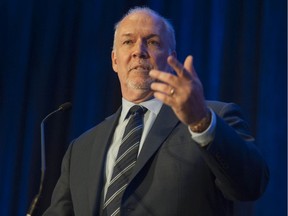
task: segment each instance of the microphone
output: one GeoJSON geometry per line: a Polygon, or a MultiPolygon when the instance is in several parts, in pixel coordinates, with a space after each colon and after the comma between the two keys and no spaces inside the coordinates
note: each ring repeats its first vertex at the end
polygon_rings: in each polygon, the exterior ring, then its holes
{"type": "Polygon", "coordinates": [[[25,215],[28,216],[32,216],[39,199],[42,192],[44,179],[45,175],[46,164],[45,153],[45,128],[44,128],[46,120],[48,119],[54,114],[60,111],[66,111],[70,109],[71,109],[72,105],[70,102],[66,102],[58,107],[58,109],[50,113],[42,120],[41,125],[41,175],[39,189],[38,193],[34,198],[31,203],[27,214],[25,215]]]}

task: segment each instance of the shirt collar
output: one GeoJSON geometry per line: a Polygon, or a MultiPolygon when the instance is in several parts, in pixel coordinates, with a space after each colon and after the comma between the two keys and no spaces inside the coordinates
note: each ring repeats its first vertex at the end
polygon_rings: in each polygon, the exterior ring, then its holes
{"type": "MultiPolygon", "coordinates": [[[[141,105],[147,108],[149,112],[151,112],[156,115],[159,113],[163,103],[157,99],[155,98],[152,99],[147,101],[142,102],[139,104],[137,105],[141,105]]],[[[122,108],[121,115],[119,121],[119,122],[123,122],[129,111],[131,107],[135,105],[135,104],[123,98],[122,99],[122,108]]]]}

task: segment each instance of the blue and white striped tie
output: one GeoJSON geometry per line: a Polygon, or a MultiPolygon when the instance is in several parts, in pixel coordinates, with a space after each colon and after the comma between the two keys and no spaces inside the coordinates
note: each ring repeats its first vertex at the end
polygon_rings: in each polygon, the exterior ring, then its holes
{"type": "Polygon", "coordinates": [[[113,216],[120,215],[120,211],[121,199],[129,181],[129,179],[135,165],[137,158],[139,146],[143,128],[143,118],[144,114],[147,110],[146,108],[138,105],[136,105],[131,108],[129,112],[130,116],[131,116],[125,129],[125,130],[115,163],[110,183],[107,192],[105,200],[103,207],[103,215],[108,216],[113,216]]]}

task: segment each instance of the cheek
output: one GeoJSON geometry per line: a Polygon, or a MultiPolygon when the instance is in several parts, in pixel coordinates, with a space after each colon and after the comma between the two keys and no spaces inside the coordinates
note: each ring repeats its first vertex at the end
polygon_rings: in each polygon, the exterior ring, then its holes
{"type": "Polygon", "coordinates": [[[118,70],[124,69],[128,64],[129,60],[129,56],[125,53],[121,54],[120,52],[117,56],[116,61],[115,59],[115,63],[117,66],[118,70]]]}
{"type": "Polygon", "coordinates": [[[114,70],[117,74],[119,79],[121,80],[125,80],[127,76],[127,65],[128,65],[124,58],[116,58],[118,59],[114,62],[113,67],[114,70]]]}
{"type": "Polygon", "coordinates": [[[168,55],[162,55],[160,56],[159,56],[155,58],[153,59],[155,59],[155,63],[157,66],[159,70],[167,70],[169,68],[168,65],[167,61],[168,55]]]}

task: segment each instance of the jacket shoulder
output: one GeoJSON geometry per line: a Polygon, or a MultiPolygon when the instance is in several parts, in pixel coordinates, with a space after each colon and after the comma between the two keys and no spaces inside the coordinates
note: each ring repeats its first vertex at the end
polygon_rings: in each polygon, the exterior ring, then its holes
{"type": "Polygon", "coordinates": [[[241,109],[237,104],[233,103],[224,102],[220,101],[215,101],[207,100],[206,102],[207,106],[213,110],[216,113],[221,116],[225,113],[228,112],[230,113],[231,111],[238,113],[242,113],[241,110],[241,109]]]}

